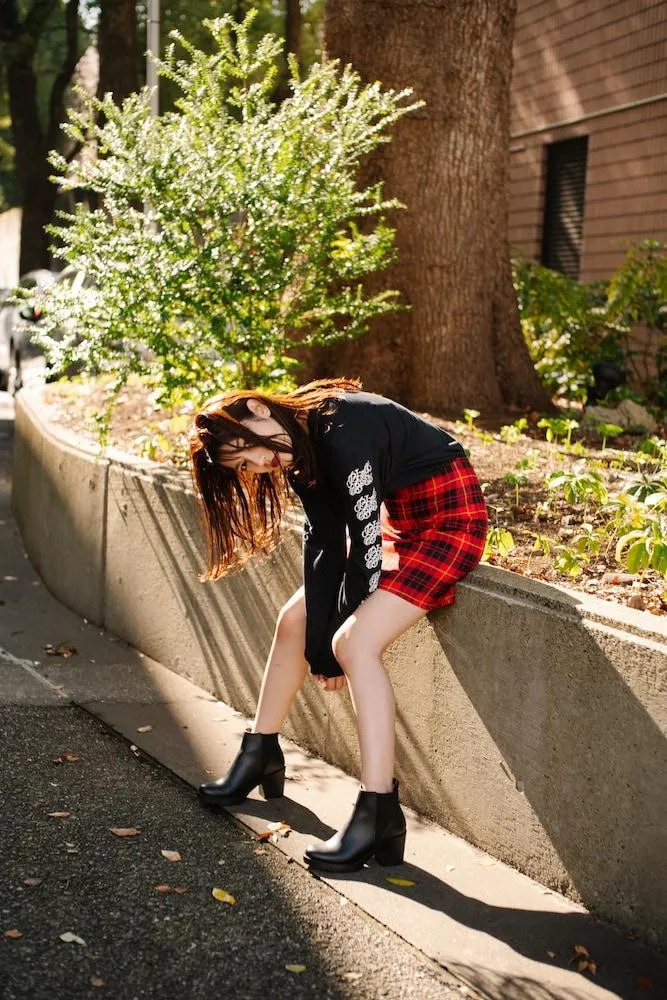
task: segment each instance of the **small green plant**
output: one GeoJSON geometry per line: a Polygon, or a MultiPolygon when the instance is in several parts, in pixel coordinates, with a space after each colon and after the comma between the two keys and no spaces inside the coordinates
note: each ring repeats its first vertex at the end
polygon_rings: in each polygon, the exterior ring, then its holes
{"type": "Polygon", "coordinates": [[[648,568],[653,569],[667,579],[667,537],[664,527],[657,521],[652,521],[640,529],[635,529],[626,533],[618,540],[615,551],[616,561],[625,565],[630,573],[644,573],[648,568]]]}
{"type": "Polygon", "coordinates": [[[552,473],[548,474],[546,478],[547,488],[552,491],[561,490],[567,503],[572,505],[585,504],[591,499],[602,505],[608,501],[608,491],[599,473],[586,467],[585,462],[578,461],[571,470],[552,473]]]}
{"type": "Polygon", "coordinates": [[[565,576],[575,577],[581,574],[583,566],[589,563],[588,557],[584,554],[567,547],[563,547],[558,553],[554,561],[554,568],[561,574],[565,576]]]}
{"type": "Polygon", "coordinates": [[[503,478],[504,482],[515,488],[515,506],[518,508],[520,504],[520,495],[519,493],[520,487],[526,485],[529,481],[529,477],[523,472],[517,470],[506,474],[503,478]]]}
{"type": "Polygon", "coordinates": [[[615,437],[623,433],[623,428],[611,423],[601,422],[597,424],[597,429],[602,438],[602,451],[606,451],[606,442],[608,437],[615,437]]]}
{"type": "Polygon", "coordinates": [[[504,425],[500,427],[499,435],[508,445],[516,443],[521,439],[523,432],[528,426],[528,421],[524,416],[510,425],[504,425]]]}
{"type": "Polygon", "coordinates": [[[540,429],[545,429],[547,442],[551,443],[553,442],[557,443],[564,436],[567,449],[571,448],[571,439],[572,431],[579,427],[579,422],[572,418],[555,417],[549,418],[541,418],[537,425],[540,429]]]}
{"type": "Polygon", "coordinates": [[[480,412],[475,409],[469,408],[464,408],[463,413],[466,425],[471,431],[475,429],[474,424],[476,419],[480,416],[480,412]]]}
{"type": "Polygon", "coordinates": [[[494,526],[489,528],[483,558],[487,561],[490,555],[497,555],[504,559],[516,548],[514,537],[507,529],[498,526],[494,526]]]}

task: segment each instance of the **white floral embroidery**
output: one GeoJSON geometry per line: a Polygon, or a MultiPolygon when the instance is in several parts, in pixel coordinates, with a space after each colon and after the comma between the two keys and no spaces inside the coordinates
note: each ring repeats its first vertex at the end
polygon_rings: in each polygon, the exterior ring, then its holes
{"type": "Polygon", "coordinates": [[[366,525],[364,527],[361,534],[362,540],[365,545],[371,545],[380,537],[381,531],[380,521],[377,519],[370,522],[366,525]]]}
{"type": "Polygon", "coordinates": [[[382,550],[380,545],[375,545],[367,550],[364,555],[366,567],[370,569],[373,569],[381,563],[382,557],[382,550]]]}
{"type": "Polygon", "coordinates": [[[377,495],[374,489],[371,494],[361,496],[354,506],[354,510],[358,520],[362,521],[367,520],[378,508],[377,495]]]}
{"type": "Polygon", "coordinates": [[[376,590],[378,586],[381,573],[377,570],[369,579],[369,592],[372,592],[376,590]]]}
{"type": "Polygon", "coordinates": [[[346,485],[349,493],[353,496],[361,493],[364,487],[372,484],[373,479],[373,475],[370,461],[367,461],[363,467],[355,469],[351,472],[346,481],[346,485]]]}

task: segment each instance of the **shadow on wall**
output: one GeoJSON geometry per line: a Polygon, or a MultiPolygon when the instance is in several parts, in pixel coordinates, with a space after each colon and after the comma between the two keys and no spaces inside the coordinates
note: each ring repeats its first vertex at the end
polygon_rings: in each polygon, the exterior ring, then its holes
{"type": "MultiPolygon", "coordinates": [[[[550,615],[541,623],[539,611],[520,601],[485,603],[485,616],[473,633],[461,627],[469,616],[434,615],[434,630],[449,665],[510,769],[517,789],[529,802],[567,872],[567,880],[555,887],[582,900],[590,910],[629,928],[640,927],[653,944],[658,930],[665,934],[665,888],[667,884],[667,740],[656,722],[667,723],[666,683],[664,649],[645,640],[618,650],[619,637],[612,630],[574,617],[550,615]]],[[[514,864],[502,846],[502,832],[492,853],[514,864]]]]}

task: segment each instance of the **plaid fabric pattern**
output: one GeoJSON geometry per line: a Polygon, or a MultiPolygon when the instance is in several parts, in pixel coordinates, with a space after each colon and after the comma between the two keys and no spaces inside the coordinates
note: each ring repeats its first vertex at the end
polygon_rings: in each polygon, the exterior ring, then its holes
{"type": "Polygon", "coordinates": [[[455,599],[455,584],[478,565],[484,550],[488,521],[486,506],[478,478],[468,459],[461,457],[451,462],[444,470],[417,484],[402,489],[384,500],[384,515],[382,527],[383,559],[379,588],[394,593],[418,607],[430,610],[452,604],[455,599]]]}

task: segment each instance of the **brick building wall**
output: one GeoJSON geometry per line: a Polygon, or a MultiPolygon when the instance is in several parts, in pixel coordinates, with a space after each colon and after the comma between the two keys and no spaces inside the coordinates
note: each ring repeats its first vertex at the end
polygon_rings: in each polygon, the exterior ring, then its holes
{"type": "Polygon", "coordinates": [[[577,248],[578,258],[570,267],[583,280],[606,279],[623,260],[626,244],[649,237],[667,242],[667,0],[518,0],[513,77],[510,207],[510,242],[530,257],[547,263],[554,205],[568,189],[552,185],[559,168],[557,160],[577,151],[586,158],[579,175],[584,188],[574,192],[573,217],[582,212],[578,229],[574,217],[563,222],[577,248]],[[583,140],[563,147],[548,149],[573,138],[583,140]],[[542,243],[546,227],[547,247],[542,243]]]}

